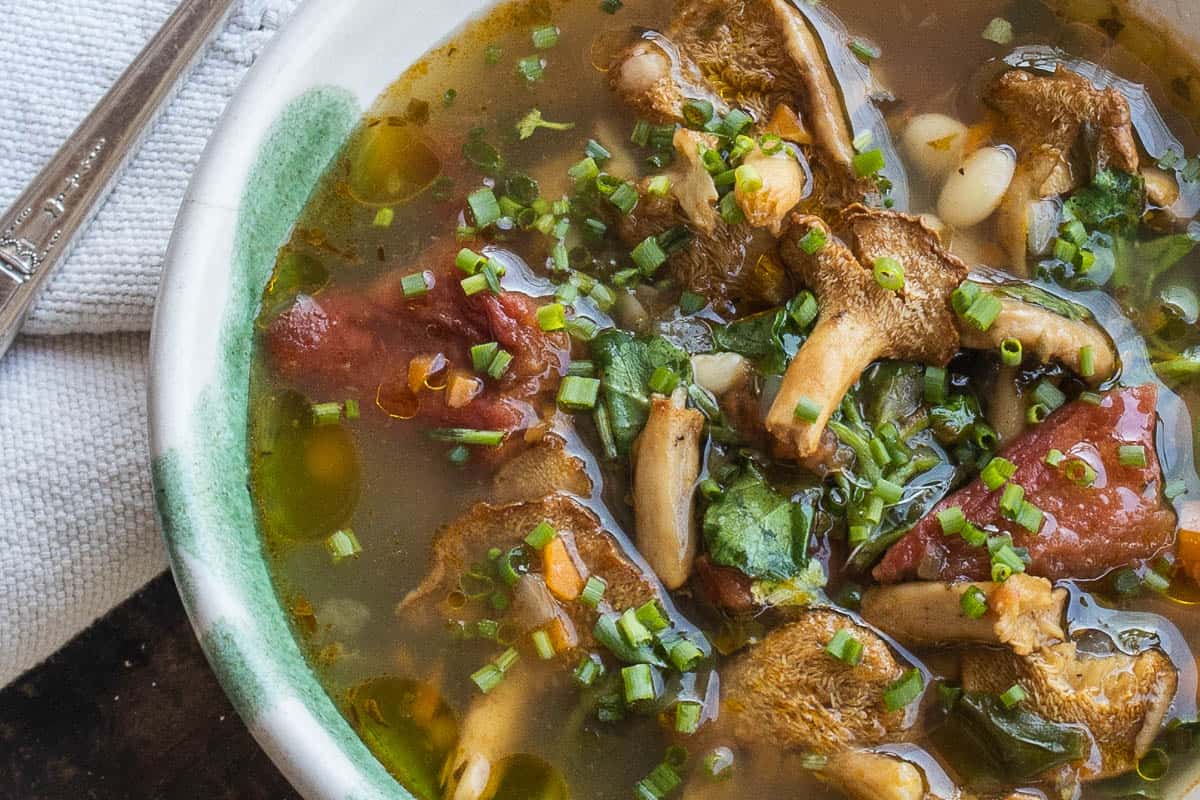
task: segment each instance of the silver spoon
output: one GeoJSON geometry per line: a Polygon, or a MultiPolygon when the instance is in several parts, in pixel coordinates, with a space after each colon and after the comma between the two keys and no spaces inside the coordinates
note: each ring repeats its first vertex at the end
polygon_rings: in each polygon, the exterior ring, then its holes
{"type": "Polygon", "coordinates": [[[0,358],[6,353],[38,295],[107,196],[117,176],[179,84],[212,37],[229,16],[233,0],[183,0],[172,15],[7,212],[0,216],[0,358]]]}

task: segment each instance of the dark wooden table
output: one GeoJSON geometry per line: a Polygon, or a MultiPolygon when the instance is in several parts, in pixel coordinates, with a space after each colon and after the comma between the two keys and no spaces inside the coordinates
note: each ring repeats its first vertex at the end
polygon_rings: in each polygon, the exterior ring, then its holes
{"type": "Polygon", "coordinates": [[[187,620],[170,575],[162,575],[70,643],[65,649],[0,692],[0,798],[16,800],[140,800],[144,798],[186,798],[190,800],[292,800],[298,797],[254,742],[212,675],[187,620]]]}

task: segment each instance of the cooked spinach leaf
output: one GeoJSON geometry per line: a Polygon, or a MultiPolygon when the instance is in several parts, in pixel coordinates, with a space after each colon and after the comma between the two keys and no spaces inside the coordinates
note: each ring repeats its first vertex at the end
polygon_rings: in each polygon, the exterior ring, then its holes
{"type": "Polygon", "coordinates": [[[1142,177],[1115,170],[1104,170],[1097,173],[1091,184],[1075,192],[1065,203],[1064,214],[1069,218],[1077,219],[1090,229],[1100,228],[1120,232],[1132,232],[1136,230],[1145,207],[1145,188],[1142,177]]]}
{"type": "Polygon", "coordinates": [[[639,338],[623,330],[611,329],[599,333],[592,343],[592,357],[600,372],[602,398],[618,453],[622,457],[628,457],[633,442],[641,431],[648,417],[650,400],[649,379],[657,368],[665,366],[673,370],[684,380],[690,380],[690,364],[688,354],[659,335],[639,338]]]}
{"type": "Polygon", "coordinates": [[[804,561],[808,533],[812,517],[812,508],[806,503],[794,504],[771,488],[759,470],[751,465],[743,468],[725,488],[723,494],[708,507],[704,517],[703,529],[710,557],[715,563],[736,568],[753,578],[781,580],[795,575],[804,561]]]}
{"type": "Polygon", "coordinates": [[[1057,765],[1081,759],[1089,752],[1089,739],[1084,730],[1078,726],[1052,722],[1021,706],[1006,708],[998,699],[982,693],[964,692],[949,711],[945,724],[932,734],[940,751],[972,786],[983,788],[1032,778],[1057,765]]]}
{"type": "Polygon", "coordinates": [[[804,339],[792,329],[791,321],[786,308],[778,308],[750,315],[723,326],[714,326],[712,332],[714,350],[737,353],[746,357],[764,374],[783,374],[804,339]]]}

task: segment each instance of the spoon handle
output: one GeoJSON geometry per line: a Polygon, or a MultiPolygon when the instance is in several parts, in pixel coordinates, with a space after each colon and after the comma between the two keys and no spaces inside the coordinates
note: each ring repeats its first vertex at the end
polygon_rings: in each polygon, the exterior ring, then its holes
{"type": "Polygon", "coordinates": [[[232,0],[184,0],[82,123],[0,219],[0,358],[7,351],[34,302],[55,270],[66,257],[77,235],[85,228],[107,196],[119,172],[135,150],[179,82],[197,60],[206,44],[231,12],[232,0]]]}

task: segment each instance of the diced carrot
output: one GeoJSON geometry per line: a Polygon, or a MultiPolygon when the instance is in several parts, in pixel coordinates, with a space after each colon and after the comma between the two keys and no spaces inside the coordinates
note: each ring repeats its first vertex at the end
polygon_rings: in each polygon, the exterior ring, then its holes
{"type": "Polygon", "coordinates": [[[1178,533],[1176,551],[1181,565],[1188,575],[1196,582],[1200,584],[1200,502],[1185,502],[1181,509],[1179,520],[1180,529],[1178,533]]]}
{"type": "Polygon", "coordinates": [[[583,591],[584,581],[561,537],[557,536],[542,548],[543,573],[546,584],[554,596],[560,600],[569,601],[577,599],[583,591]]]}
{"type": "Polygon", "coordinates": [[[578,646],[578,637],[573,622],[564,612],[545,627],[556,653],[568,652],[578,646]]]}
{"type": "Polygon", "coordinates": [[[785,104],[779,104],[775,109],[766,127],[766,132],[774,134],[787,141],[799,144],[812,144],[812,135],[805,129],[803,122],[795,111],[785,104]]]}
{"type": "Polygon", "coordinates": [[[451,408],[462,408],[468,404],[483,391],[483,383],[479,378],[455,370],[449,379],[447,386],[446,403],[451,408]]]}
{"type": "Polygon", "coordinates": [[[408,366],[408,385],[411,392],[415,395],[424,388],[434,390],[445,388],[445,381],[438,382],[438,377],[444,375],[447,365],[446,357],[440,353],[430,355],[417,356],[411,359],[408,366]]]}

